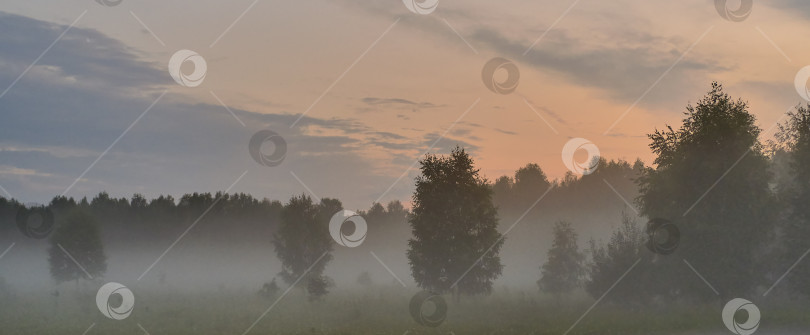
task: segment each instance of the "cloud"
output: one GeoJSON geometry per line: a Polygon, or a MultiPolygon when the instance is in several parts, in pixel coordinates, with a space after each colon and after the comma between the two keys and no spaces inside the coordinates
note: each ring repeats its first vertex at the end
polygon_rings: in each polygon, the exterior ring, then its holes
{"type": "MultiPolygon", "coordinates": [[[[585,44],[581,39],[562,29],[554,34],[549,34],[543,42],[543,48],[535,47],[527,55],[523,56],[529,44],[522,40],[507,37],[494,28],[479,28],[472,34],[471,39],[484,44],[505,56],[545,71],[562,74],[578,85],[596,88],[606,92],[612,98],[626,102],[632,102],[640,96],[664,74],[688,47],[690,43],[674,41],[664,37],[646,35],[646,39],[657,41],[654,45],[670,45],[664,48],[636,47],[624,47],[620,42],[611,47],[585,48],[585,44]]],[[[670,91],[686,82],[694,81],[695,76],[703,78],[704,74],[729,70],[713,60],[699,59],[693,55],[680,61],[677,66],[678,70],[668,74],[667,81],[660,84],[658,92],[670,91]]],[[[658,94],[653,100],[665,100],[672,94],[658,94]]]]}
{"type": "MultiPolygon", "coordinates": [[[[448,154],[457,146],[461,147],[471,153],[481,150],[479,146],[471,143],[463,139],[447,136],[441,137],[442,134],[438,132],[431,132],[426,134],[423,141],[423,145],[427,147],[432,146],[430,153],[439,154],[448,154]]],[[[476,138],[467,137],[467,138],[476,140],[476,138]]]]}
{"type": "MultiPolygon", "coordinates": [[[[611,23],[605,25],[604,20],[590,20],[574,29],[557,26],[526,54],[528,49],[543,32],[534,30],[526,31],[516,30],[514,22],[470,9],[471,6],[442,6],[440,15],[415,16],[403,14],[400,3],[372,3],[344,0],[345,5],[377,15],[392,18],[401,18],[401,24],[447,41],[458,42],[460,37],[444,23],[444,18],[450,18],[456,31],[478,50],[513,60],[522,70],[528,67],[564,78],[578,86],[593,88],[605,93],[606,97],[629,105],[639,98],[666,72],[666,80],[660,82],[640,103],[650,105],[665,103],[681,107],[686,92],[684,88],[710,82],[709,74],[733,70],[733,65],[726,65],[717,60],[691,52],[688,57],[683,58],[671,72],[667,71],[690,46],[698,40],[700,34],[692,36],[660,35],[645,29],[650,22],[636,16],[625,7],[611,5],[599,9],[598,14],[591,8],[591,15],[614,15],[621,19],[634,19],[632,23],[615,24],[611,23]],[[603,35],[610,36],[610,42],[604,42],[603,35]],[[596,27],[604,31],[593,32],[596,27]],[[488,25],[481,22],[495,22],[488,25]]],[[[467,47],[459,42],[459,48],[467,47]]],[[[565,20],[576,20],[567,16],[565,20]]]]}
{"type": "Polygon", "coordinates": [[[803,0],[775,0],[770,3],[773,7],[781,8],[790,13],[803,15],[805,17],[810,17],[810,2],[803,0]]]}
{"type": "Polygon", "coordinates": [[[367,97],[362,99],[363,102],[369,105],[375,106],[380,105],[390,105],[394,104],[405,105],[411,106],[419,108],[431,108],[442,107],[429,102],[417,102],[401,98],[383,98],[367,97]]]}
{"type": "MultiPolygon", "coordinates": [[[[111,90],[155,88],[169,82],[167,75],[158,69],[157,65],[139,60],[135,51],[118,41],[110,38],[95,30],[73,27],[44,55],[24,78],[13,89],[20,91],[35,88],[34,82],[48,85],[47,81],[60,79],[67,80],[75,86],[96,89],[104,89],[111,95],[111,90]]],[[[5,32],[0,38],[0,42],[5,46],[0,64],[3,70],[0,78],[1,82],[9,84],[63,33],[68,27],[12,14],[0,12],[0,30],[5,32]]]]}
{"type": "Polygon", "coordinates": [[[505,130],[497,128],[494,128],[495,131],[505,134],[510,135],[518,135],[518,133],[517,132],[505,130]]]}
{"type": "Polygon", "coordinates": [[[530,104],[533,109],[542,111],[543,112],[550,117],[555,121],[560,124],[564,125],[568,125],[568,122],[563,119],[558,113],[549,108],[545,106],[539,106],[535,105],[535,103],[526,97],[522,97],[530,104]]]}
{"type": "MultiPolygon", "coordinates": [[[[396,178],[377,167],[392,164],[377,157],[369,157],[366,149],[373,146],[385,148],[391,156],[401,152],[413,153],[428,147],[421,141],[388,131],[378,131],[357,119],[303,117],[294,129],[289,127],[300,115],[288,114],[266,114],[237,109],[231,109],[248,126],[244,127],[220,105],[194,102],[189,97],[172,93],[166,94],[136,123],[140,115],[173,83],[162,65],[141,61],[137,52],[95,30],[72,28],[0,101],[2,120],[0,126],[0,184],[17,198],[45,202],[64,191],[97,159],[104,154],[67,195],[77,197],[107,191],[116,196],[126,196],[137,192],[148,196],[224,190],[246,171],[245,177],[231,190],[282,200],[306,190],[292,175],[292,171],[319,196],[339,197],[350,209],[366,206],[396,178]],[[255,163],[247,151],[252,134],[263,129],[273,129],[289,143],[287,157],[280,167],[268,168],[255,163]],[[120,136],[120,140],[104,155],[106,149],[120,136]]],[[[68,27],[0,12],[0,29],[7,33],[0,35],[4,51],[0,56],[0,86],[13,82],[38,55],[68,27]]],[[[410,104],[424,108],[436,107],[429,103],[381,99],[368,102],[410,104]]],[[[405,183],[391,193],[391,198],[405,198],[410,191],[411,183],[405,183]]],[[[395,168],[397,175],[409,162],[395,168]]]]}

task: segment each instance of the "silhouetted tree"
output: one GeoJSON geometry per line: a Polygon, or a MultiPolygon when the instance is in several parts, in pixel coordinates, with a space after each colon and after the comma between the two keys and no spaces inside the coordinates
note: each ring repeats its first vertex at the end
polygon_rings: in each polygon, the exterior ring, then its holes
{"type": "MultiPolygon", "coordinates": [[[[537,243],[537,235],[551,228],[558,218],[565,218],[571,222],[594,223],[606,217],[619,216],[626,203],[614,193],[617,192],[627,199],[634,199],[638,194],[638,186],[636,180],[644,170],[644,164],[640,160],[632,164],[622,160],[607,160],[603,158],[598,161],[598,165],[594,173],[580,177],[570,172],[565,174],[562,178],[549,182],[537,164],[529,164],[516,171],[514,177],[504,176],[497,179],[492,186],[494,194],[493,199],[498,209],[500,222],[514,222],[520,219],[523,234],[512,235],[510,244],[520,244],[537,243]],[[588,211],[582,210],[582,204],[588,204],[588,211]]],[[[611,233],[602,226],[595,225],[587,227],[590,233],[597,235],[605,235],[611,233]]],[[[511,251],[513,247],[507,247],[506,251],[511,251]]],[[[552,243],[549,239],[542,243],[552,243]]]]}
{"type": "Polygon", "coordinates": [[[569,293],[574,289],[580,286],[584,273],[584,254],[580,252],[577,241],[578,236],[569,222],[560,221],[555,224],[553,231],[554,238],[552,247],[548,253],[548,261],[540,267],[542,276],[537,283],[542,291],[556,295],[559,299],[561,295],[569,293]]]}
{"type": "Polygon", "coordinates": [[[386,207],[388,216],[390,221],[397,223],[402,220],[407,218],[408,210],[403,207],[402,203],[398,200],[393,200],[395,201],[390,201],[386,207]]]}
{"type": "Polygon", "coordinates": [[[548,180],[547,177],[538,164],[532,163],[518,169],[515,173],[514,178],[503,176],[497,179],[492,187],[494,192],[494,201],[498,209],[501,214],[501,218],[512,218],[515,214],[520,215],[531,207],[552,185],[548,180]]]}
{"type": "Polygon", "coordinates": [[[327,264],[332,259],[333,241],[328,230],[328,221],[331,216],[326,214],[332,211],[336,212],[342,208],[339,201],[332,199],[323,199],[321,205],[315,205],[309,196],[302,195],[292,197],[283,210],[281,216],[281,222],[275,237],[274,243],[276,255],[282,262],[281,278],[287,283],[291,285],[300,279],[309,294],[310,298],[316,298],[327,294],[329,285],[331,281],[322,274],[327,264]]]}
{"type": "Polygon", "coordinates": [[[372,207],[362,215],[369,221],[381,224],[385,221],[386,217],[386,211],[382,204],[378,203],[373,203],[372,207]]]}
{"type": "Polygon", "coordinates": [[[48,251],[51,277],[58,283],[73,280],[77,282],[81,278],[90,279],[101,276],[106,272],[107,264],[98,226],[94,217],[83,210],[76,209],[70,212],[64,220],[53,233],[50,240],[50,247],[48,251]]]}
{"type": "Polygon", "coordinates": [[[671,257],[661,257],[660,261],[672,265],[655,272],[659,280],[668,284],[665,289],[681,288],[680,292],[698,298],[707,298],[705,285],[691,273],[680,271],[681,260],[685,259],[701,270],[704,277],[709,278],[724,298],[749,294],[755,286],[764,282],[763,274],[756,265],[762,259],[764,243],[773,229],[774,204],[769,182],[768,162],[758,138],[760,130],[755,124],[755,117],[749,113],[747,103],[740,100],[734,100],[724,92],[720,84],[713,83],[711,91],[694,106],[688,105],[682,125],[677,131],[670,127],[663,131],[657,130],[649,136],[651,149],[657,156],[655,160],[656,168],[648,170],[641,179],[641,195],[639,199],[642,215],[651,218],[666,218],[676,223],[683,237],[680,246],[671,257]]]}
{"type": "MultiPolygon", "coordinates": [[[[785,204],[784,226],[782,260],[779,267],[783,271],[801,257],[804,252],[810,249],[810,105],[798,107],[796,111],[789,112],[787,121],[779,125],[779,130],[776,134],[778,152],[773,159],[784,157],[786,162],[788,177],[777,184],[781,203],[785,204]]],[[[803,261],[797,264],[789,274],[788,281],[793,288],[806,297],[810,297],[810,266],[803,261]]]]}
{"type": "Polygon", "coordinates": [[[413,236],[409,241],[408,257],[414,279],[420,287],[439,293],[452,291],[454,295],[487,293],[491,291],[493,280],[500,275],[503,267],[498,256],[503,241],[497,227],[496,209],[492,200],[492,191],[486,180],[480,176],[471,158],[463,149],[456,147],[448,157],[429,155],[421,161],[421,174],[416,180],[416,188],[413,198],[413,210],[410,220],[413,236]]]}
{"type": "Polygon", "coordinates": [[[514,195],[521,209],[526,210],[530,206],[541,196],[546,192],[551,185],[541,167],[533,162],[515,171],[515,175],[513,189],[514,195]]]}

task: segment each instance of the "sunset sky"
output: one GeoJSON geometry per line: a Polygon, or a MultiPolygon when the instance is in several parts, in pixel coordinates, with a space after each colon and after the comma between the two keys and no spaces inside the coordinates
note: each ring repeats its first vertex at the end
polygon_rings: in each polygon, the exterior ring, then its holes
{"type": "MultiPolygon", "coordinates": [[[[711,81],[720,81],[731,95],[747,100],[761,127],[767,131],[789,108],[803,102],[793,83],[798,71],[810,63],[810,2],[803,0],[756,1],[749,17],[737,23],[722,18],[712,0],[652,1],[631,0],[497,1],[440,1],[435,11],[424,15],[411,12],[401,0],[268,1],[264,0],[199,1],[122,1],[115,6],[93,1],[29,1],[0,4],[0,193],[27,202],[46,202],[59,194],[80,198],[105,190],[116,196],[173,194],[227,190],[284,201],[295,193],[340,198],[347,208],[368,208],[373,201],[409,200],[417,170],[413,165],[425,152],[446,153],[457,143],[472,152],[485,176],[494,179],[536,161],[552,179],[562,177],[567,170],[561,158],[561,149],[570,138],[586,138],[598,147],[603,157],[653,162],[646,134],[667,124],[678,125],[686,106],[708,92],[711,81]],[[203,84],[189,88],[176,84],[166,68],[174,52],[184,49],[196,51],[208,64],[203,84]],[[247,151],[251,136],[264,128],[280,134],[289,146],[282,164],[270,168],[256,163],[247,151]],[[509,95],[488,90],[481,77],[485,63],[498,56],[513,62],[520,71],[519,86],[509,95]]],[[[741,0],[728,0],[727,8],[738,8],[741,0]]],[[[508,75],[498,72],[496,82],[508,75]]]]}

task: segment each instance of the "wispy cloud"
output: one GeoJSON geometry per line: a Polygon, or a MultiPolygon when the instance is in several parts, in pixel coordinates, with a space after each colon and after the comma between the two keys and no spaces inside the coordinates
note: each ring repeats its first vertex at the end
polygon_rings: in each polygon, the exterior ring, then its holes
{"type": "MultiPolygon", "coordinates": [[[[288,128],[298,115],[279,113],[260,113],[234,108],[233,112],[249,126],[241,127],[220,105],[195,102],[187,97],[169,93],[78,183],[69,196],[79,196],[105,190],[122,195],[138,192],[150,195],[210,190],[215,191],[219,181],[232,171],[259,170],[248,176],[240,191],[282,199],[300,191],[300,185],[289,177],[291,170],[312,184],[320,194],[336,196],[348,187],[360,188],[359,192],[340,196],[348,204],[364,203],[390,179],[386,172],[375,168],[380,162],[366,153],[368,148],[376,146],[396,152],[414,152],[424,147],[422,142],[391,131],[376,130],[357,119],[336,117],[324,118],[304,116],[296,128],[288,128]],[[276,170],[264,168],[253,162],[246,149],[250,138],[259,129],[273,129],[281,134],[289,144],[288,155],[283,165],[276,170]]],[[[20,198],[46,201],[72,182],[154,99],[154,92],[168,87],[170,79],[160,65],[142,61],[134,50],[94,30],[77,28],[70,32],[2,99],[2,119],[0,129],[0,182],[20,198]]],[[[14,33],[0,35],[0,42],[6,51],[0,54],[0,83],[12,81],[42,48],[41,41],[51,40],[62,26],[2,12],[0,16],[0,30],[14,33]]],[[[371,104],[409,104],[422,108],[433,108],[434,104],[393,99],[367,100],[371,104]]]]}

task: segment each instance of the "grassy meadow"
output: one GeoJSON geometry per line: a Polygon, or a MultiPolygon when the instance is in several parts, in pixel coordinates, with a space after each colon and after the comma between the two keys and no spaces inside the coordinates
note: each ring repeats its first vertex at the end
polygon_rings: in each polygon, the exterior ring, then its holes
{"type": "MultiPolygon", "coordinates": [[[[449,296],[445,297],[449,307],[445,321],[436,328],[422,326],[412,319],[408,307],[414,289],[376,286],[368,289],[335,291],[320,301],[310,302],[302,291],[296,288],[277,302],[247,334],[495,334],[564,334],[595,302],[580,292],[565,303],[557,303],[555,298],[535,292],[500,289],[490,296],[467,298],[455,303],[449,296]]],[[[5,298],[0,308],[0,322],[4,335],[32,334],[49,335],[65,334],[186,335],[243,334],[279,298],[265,298],[247,290],[220,289],[209,292],[193,292],[181,293],[177,290],[136,290],[135,310],[127,319],[118,321],[105,318],[95,306],[95,291],[72,287],[63,290],[58,297],[49,292],[16,293],[5,298]]],[[[568,334],[729,334],[720,317],[722,307],[719,303],[702,305],[664,305],[639,309],[598,303],[568,334]]],[[[793,334],[790,330],[810,326],[807,307],[799,306],[770,306],[763,302],[764,310],[760,331],[764,334],[793,334]]]]}

